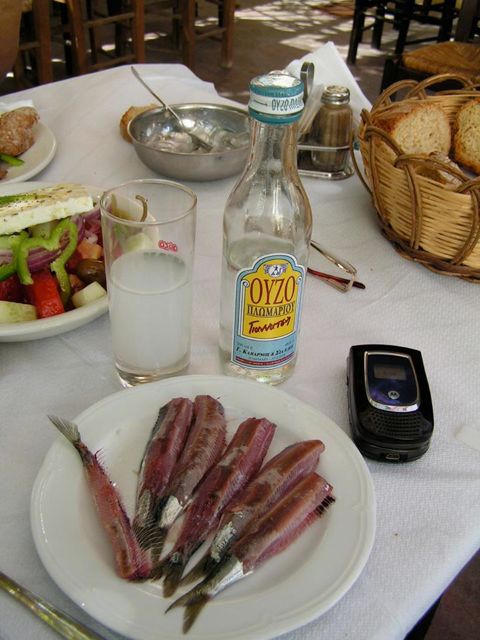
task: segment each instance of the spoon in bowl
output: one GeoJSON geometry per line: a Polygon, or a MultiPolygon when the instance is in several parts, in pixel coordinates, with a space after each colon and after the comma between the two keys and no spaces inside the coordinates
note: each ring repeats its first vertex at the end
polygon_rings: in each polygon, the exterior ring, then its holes
{"type": "Polygon", "coordinates": [[[183,132],[187,133],[192,138],[193,142],[207,151],[211,151],[213,147],[208,143],[187,129],[179,115],[147,85],[134,66],[130,66],[131,70],[134,76],[165,109],[167,111],[171,114],[183,132]]]}

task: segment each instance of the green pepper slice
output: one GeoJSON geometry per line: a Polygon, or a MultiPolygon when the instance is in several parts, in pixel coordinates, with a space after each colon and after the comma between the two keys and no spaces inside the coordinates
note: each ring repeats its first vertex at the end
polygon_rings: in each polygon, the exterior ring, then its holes
{"type": "Polygon", "coordinates": [[[9,249],[12,253],[12,260],[8,263],[0,265],[0,280],[1,282],[17,272],[17,255],[20,244],[28,235],[24,230],[19,234],[0,237],[0,249],[9,249]]]}
{"type": "Polygon", "coordinates": [[[78,239],[78,229],[74,222],[69,218],[64,218],[58,224],[52,231],[49,238],[33,237],[25,238],[20,244],[17,253],[17,272],[21,283],[25,285],[34,283],[28,267],[28,255],[30,250],[36,248],[43,248],[49,251],[55,251],[59,249],[62,236],[67,231],[69,239],[66,246],[61,253],[50,265],[50,269],[56,276],[60,286],[62,301],[65,305],[70,296],[71,288],[69,278],[65,268],[66,263],[73,253],[76,247],[78,239]]]}

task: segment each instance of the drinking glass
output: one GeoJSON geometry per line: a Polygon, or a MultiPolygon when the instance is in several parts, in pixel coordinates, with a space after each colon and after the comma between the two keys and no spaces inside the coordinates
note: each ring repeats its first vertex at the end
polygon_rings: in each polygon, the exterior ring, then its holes
{"type": "Polygon", "coordinates": [[[105,192],[100,202],[112,341],[116,369],[123,386],[129,386],[152,381],[184,371],[189,364],[190,352],[192,291],[192,272],[194,249],[197,199],[195,193],[187,187],[172,181],[157,179],[144,179],[127,182],[105,192]]]}

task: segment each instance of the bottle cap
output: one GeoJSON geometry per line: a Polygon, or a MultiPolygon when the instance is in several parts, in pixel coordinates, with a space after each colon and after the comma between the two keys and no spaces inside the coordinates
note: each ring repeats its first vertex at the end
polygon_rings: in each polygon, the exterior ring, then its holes
{"type": "Polygon", "coordinates": [[[322,94],[321,99],[322,103],[333,104],[345,104],[349,103],[350,97],[350,92],[348,88],[341,86],[331,85],[326,87],[322,94]]]}
{"type": "Polygon", "coordinates": [[[267,74],[258,76],[251,81],[250,86],[249,114],[255,119],[268,124],[289,124],[299,120],[304,106],[303,100],[304,86],[302,81],[285,71],[273,71],[267,74]]]}

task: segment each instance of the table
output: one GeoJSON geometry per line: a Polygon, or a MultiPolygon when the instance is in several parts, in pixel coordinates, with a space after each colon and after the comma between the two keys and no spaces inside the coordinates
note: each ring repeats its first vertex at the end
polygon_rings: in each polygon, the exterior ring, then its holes
{"type": "MultiPolygon", "coordinates": [[[[368,461],[377,497],[377,533],[372,553],[363,572],[350,591],[320,619],[284,636],[285,640],[401,640],[476,551],[480,541],[480,451],[474,444],[480,439],[478,380],[480,341],[478,337],[479,291],[473,284],[435,274],[399,256],[379,232],[370,199],[357,177],[334,183],[304,177],[314,214],[314,238],[355,265],[367,289],[342,294],[313,277],[307,282],[298,364],[294,375],[281,389],[316,407],[349,433],[344,367],[350,345],[368,343],[399,344],[422,350],[431,388],[436,422],[430,450],[418,462],[395,466],[368,461]]],[[[51,581],[36,553],[30,532],[29,505],[31,488],[46,453],[57,435],[46,419],[48,412],[72,417],[121,387],[113,371],[107,315],[79,329],[59,336],[31,342],[0,344],[0,392],[2,412],[0,431],[0,481],[4,487],[0,501],[0,569],[109,638],[115,638],[70,601],[51,581]]],[[[134,151],[118,134],[118,121],[128,106],[146,104],[151,100],[126,66],[51,84],[3,97],[9,102],[31,97],[45,122],[55,133],[59,149],[52,163],[36,179],[53,182],[72,181],[108,188],[125,180],[153,175],[138,160],[134,151]]],[[[190,184],[199,195],[195,273],[194,310],[199,321],[194,324],[191,374],[218,374],[217,337],[223,205],[235,178],[217,182],[190,184]]],[[[139,65],[139,72],[171,103],[186,101],[225,101],[217,96],[212,86],[202,82],[182,65],[139,65]]],[[[0,594],[0,639],[5,640],[46,640],[57,636],[6,595],[0,594]]]]}

